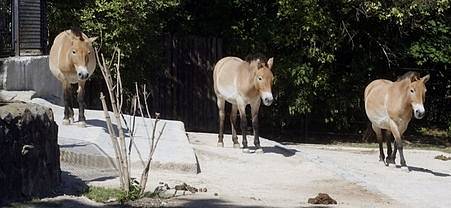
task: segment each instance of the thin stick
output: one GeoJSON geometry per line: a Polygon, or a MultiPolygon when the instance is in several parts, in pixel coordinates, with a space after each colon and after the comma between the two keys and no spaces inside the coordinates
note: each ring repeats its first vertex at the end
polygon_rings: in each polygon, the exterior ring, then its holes
{"type": "MultiPolygon", "coordinates": [[[[147,99],[146,100],[147,96],[146,86],[144,83],[144,87],[143,94],[144,100],[147,114],[149,118],[150,120],[151,118],[148,106],[147,99]]],[[[151,151],[153,151],[154,145],[154,135],[152,135],[151,142],[151,151]]],[[[159,113],[157,116],[159,117],[159,113]]],[[[155,127],[154,128],[155,130],[155,127]]]]}
{"type": "Polygon", "coordinates": [[[122,157],[119,149],[119,145],[117,139],[117,138],[113,130],[113,127],[110,116],[109,117],[108,109],[106,104],[105,97],[101,91],[100,96],[100,98],[101,100],[105,118],[107,125],[108,132],[110,136],[116,156],[117,168],[119,171],[121,187],[125,186],[124,185],[122,168],[120,166],[120,161],[122,157]]]}
{"type": "MultiPolygon", "coordinates": [[[[149,158],[147,162],[146,166],[142,173],[140,182],[141,186],[141,193],[139,194],[143,195],[144,194],[148,178],[148,174],[150,170],[150,165],[153,158],[154,153],[157,146],[164,130],[166,126],[166,123],[164,123],[164,124],[160,132],[159,131],[159,136],[157,137],[155,145],[152,151],[149,152],[149,158]]],[[[157,123],[159,119],[160,118],[156,117],[154,128],[153,127],[154,133],[157,126],[157,123]]],[[[152,139],[154,139],[153,137],[152,139]]]]}
{"type": "MultiPolygon", "coordinates": [[[[137,94],[138,105],[141,115],[142,120],[143,122],[147,137],[150,138],[149,131],[148,133],[147,125],[145,120],[144,115],[142,108],[141,101],[140,103],[139,94],[138,85],[135,81],[135,86],[137,94]]],[[[150,141],[149,144],[150,146],[150,141]]]]}

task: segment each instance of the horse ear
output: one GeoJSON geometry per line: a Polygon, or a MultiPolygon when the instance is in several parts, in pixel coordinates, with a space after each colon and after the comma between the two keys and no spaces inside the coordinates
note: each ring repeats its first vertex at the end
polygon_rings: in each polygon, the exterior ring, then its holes
{"type": "Polygon", "coordinates": [[[420,79],[425,83],[430,79],[430,75],[429,74],[425,76],[420,79]]]}
{"type": "Polygon", "coordinates": [[[95,37],[88,38],[88,42],[93,43],[98,37],[97,36],[95,37]]]}
{"type": "Polygon", "coordinates": [[[267,64],[269,68],[270,69],[271,69],[273,64],[273,59],[275,58],[271,57],[267,62],[267,64]]]}

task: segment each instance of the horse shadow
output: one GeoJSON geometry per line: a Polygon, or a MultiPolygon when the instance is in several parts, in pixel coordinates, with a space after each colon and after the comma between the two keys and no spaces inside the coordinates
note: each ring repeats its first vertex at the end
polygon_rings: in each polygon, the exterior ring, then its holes
{"type": "Polygon", "coordinates": [[[297,151],[298,153],[299,151],[295,149],[281,148],[283,147],[273,146],[268,146],[266,147],[262,147],[263,154],[264,153],[270,153],[283,155],[285,157],[291,157],[295,155],[297,151]]]}
{"type": "MultiPolygon", "coordinates": [[[[108,129],[106,121],[98,119],[88,119],[84,122],[89,125],[103,128],[103,130],[107,133],[108,133],[108,129]]],[[[118,132],[118,129],[116,124],[112,123],[113,128],[116,133],[118,132]]],[[[129,131],[125,128],[122,128],[123,132],[127,134],[128,132],[129,131]]]]}
{"type": "MultiPolygon", "coordinates": [[[[443,177],[447,177],[451,176],[451,174],[439,172],[436,172],[429,169],[418,167],[412,166],[408,166],[409,171],[411,171],[427,173],[431,174],[435,176],[443,177]]],[[[401,168],[401,166],[400,165],[396,165],[397,168],[401,168]]]]}

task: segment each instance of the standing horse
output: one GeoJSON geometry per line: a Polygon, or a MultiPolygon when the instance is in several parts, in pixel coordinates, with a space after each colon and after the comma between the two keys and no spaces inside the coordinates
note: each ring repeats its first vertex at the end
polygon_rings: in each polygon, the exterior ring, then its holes
{"type": "Polygon", "coordinates": [[[85,104],[83,96],[84,96],[84,88],[86,80],[92,75],[96,67],[96,61],[94,51],[92,44],[98,37],[89,38],[78,29],[72,29],[61,32],[55,39],[50,51],[49,60],[49,64],[50,70],[55,77],[62,83],[64,91],[64,108],[65,106],[63,124],[67,125],[74,122],[73,115],[74,117],[74,112],[72,108],[72,96],[71,84],[78,83],[78,91],[77,89],[79,108],[79,120],[78,124],[82,127],[86,126],[84,112],[85,104]]]}
{"type": "Polygon", "coordinates": [[[408,72],[404,75],[394,82],[388,80],[380,79],[373,81],[366,87],[364,95],[365,107],[366,113],[372,124],[372,128],[376,134],[379,145],[380,155],[380,161],[384,162],[387,167],[390,163],[395,164],[396,151],[399,150],[400,160],[401,167],[407,167],[403,153],[403,146],[401,138],[407,127],[412,117],[412,110],[415,118],[419,119],[423,118],[425,114],[425,110],[423,105],[425,98],[426,89],[425,84],[429,79],[429,74],[421,78],[417,73],[408,72]],[[394,150],[392,153],[390,139],[387,139],[387,157],[385,163],[385,157],[383,149],[382,129],[390,131],[395,139],[394,146],[394,150]]]}
{"type": "Polygon", "coordinates": [[[262,100],[264,105],[268,106],[272,104],[273,98],[271,91],[273,76],[271,69],[273,65],[273,58],[271,58],[265,63],[257,59],[246,61],[236,57],[225,57],[218,61],[215,66],[213,74],[214,86],[214,90],[217,98],[217,102],[219,113],[219,125],[218,146],[224,147],[223,139],[225,111],[225,101],[232,103],[232,108],[230,118],[232,133],[233,148],[239,148],[238,137],[235,129],[237,110],[239,111],[242,134],[243,139],[242,144],[244,149],[248,148],[245,129],[247,125],[246,114],[245,109],[247,105],[251,105],[252,123],[254,134],[254,144],[257,150],[261,148],[259,139],[258,120],[258,112],[262,100]]]}

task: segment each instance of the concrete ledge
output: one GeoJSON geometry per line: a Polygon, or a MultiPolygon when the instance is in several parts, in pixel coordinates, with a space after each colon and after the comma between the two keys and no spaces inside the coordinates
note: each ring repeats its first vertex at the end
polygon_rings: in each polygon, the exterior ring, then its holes
{"type": "MultiPolygon", "coordinates": [[[[35,98],[30,101],[52,108],[56,122],[59,126],[58,138],[61,151],[61,160],[70,164],[89,167],[106,168],[114,168],[114,163],[115,153],[107,129],[103,111],[93,110],[85,110],[87,128],[80,128],[76,124],[68,125],[62,125],[62,121],[64,113],[64,108],[50,103],[45,100],[39,98],[35,98]]],[[[158,145],[151,164],[151,168],[169,171],[191,173],[196,174],[198,171],[198,166],[194,151],[186,135],[183,122],[168,120],[161,120],[157,126],[157,133],[161,130],[164,123],[167,124],[158,145]]],[[[142,170],[144,165],[143,161],[147,160],[150,150],[150,142],[146,134],[151,134],[151,127],[154,123],[154,119],[148,119],[136,118],[135,145],[132,146],[131,157],[132,169],[142,170]]],[[[129,123],[130,116],[126,115],[125,118],[129,123]]],[[[127,147],[129,143],[128,138],[126,138],[127,147]]],[[[74,118],[79,118],[76,114],[74,118]]],[[[112,112],[109,116],[113,117],[112,112]]],[[[75,113],[78,113],[75,108],[75,113]]]]}
{"type": "Polygon", "coordinates": [[[4,60],[0,70],[0,89],[11,91],[19,91],[32,90],[36,92],[36,96],[44,98],[58,104],[63,104],[63,91],[60,82],[50,73],[49,67],[48,56],[22,56],[18,57],[11,57],[4,60]]]}
{"type": "Polygon", "coordinates": [[[23,101],[25,102],[30,100],[35,97],[36,97],[36,92],[34,91],[12,91],[0,90],[0,98],[6,101],[23,101]]]}

